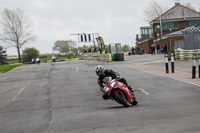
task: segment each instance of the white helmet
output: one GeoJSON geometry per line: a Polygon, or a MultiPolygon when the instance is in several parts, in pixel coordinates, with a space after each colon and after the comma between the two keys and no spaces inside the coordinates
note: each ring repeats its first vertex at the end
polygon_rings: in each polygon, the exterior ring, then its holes
{"type": "Polygon", "coordinates": [[[100,65],[96,67],[95,71],[98,76],[99,76],[98,73],[99,72],[105,73],[104,72],[104,67],[100,65]]]}

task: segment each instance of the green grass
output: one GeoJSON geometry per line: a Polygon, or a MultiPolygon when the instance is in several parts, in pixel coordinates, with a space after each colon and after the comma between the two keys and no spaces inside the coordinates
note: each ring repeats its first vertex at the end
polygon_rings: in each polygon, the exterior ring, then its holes
{"type": "Polygon", "coordinates": [[[18,59],[14,60],[10,60],[4,61],[9,64],[13,64],[18,63],[18,59]]]}
{"type": "Polygon", "coordinates": [[[3,73],[7,72],[16,67],[23,65],[24,64],[19,63],[17,64],[12,64],[4,65],[0,65],[0,73],[3,73]]]}

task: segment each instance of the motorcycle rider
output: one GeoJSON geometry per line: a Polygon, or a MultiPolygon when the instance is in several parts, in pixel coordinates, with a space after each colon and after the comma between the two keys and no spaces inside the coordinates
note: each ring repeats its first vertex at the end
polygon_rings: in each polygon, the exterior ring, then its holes
{"type": "MultiPolygon", "coordinates": [[[[110,69],[104,69],[104,67],[100,65],[96,67],[95,71],[98,77],[97,81],[100,87],[101,92],[104,86],[103,85],[103,79],[106,77],[112,77],[110,78],[115,79],[121,82],[126,85],[129,90],[130,90],[133,95],[134,91],[134,88],[133,90],[129,84],[128,84],[124,78],[120,78],[120,75],[116,72],[110,69]]],[[[103,97],[104,100],[107,100],[109,97],[105,92],[102,97],[103,97]]]]}

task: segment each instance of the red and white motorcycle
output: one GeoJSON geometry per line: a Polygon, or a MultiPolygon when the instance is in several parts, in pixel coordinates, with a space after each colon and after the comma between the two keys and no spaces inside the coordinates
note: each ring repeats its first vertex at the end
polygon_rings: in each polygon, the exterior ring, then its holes
{"type": "Polygon", "coordinates": [[[129,89],[122,83],[115,79],[112,79],[111,77],[107,77],[103,79],[104,87],[102,91],[106,93],[108,96],[109,94],[109,99],[110,99],[114,100],[120,104],[121,104],[126,107],[129,107],[133,105],[137,105],[138,102],[137,101],[133,93],[131,93],[129,89]]]}

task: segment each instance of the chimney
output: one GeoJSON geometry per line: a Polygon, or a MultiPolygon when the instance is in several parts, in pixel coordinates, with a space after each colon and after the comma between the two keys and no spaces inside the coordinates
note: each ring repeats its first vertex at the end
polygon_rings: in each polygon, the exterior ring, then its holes
{"type": "Polygon", "coordinates": [[[175,5],[180,5],[180,0],[175,0],[175,5]]]}
{"type": "Polygon", "coordinates": [[[139,41],[139,35],[137,33],[136,38],[136,43],[140,42],[139,41]]]}

